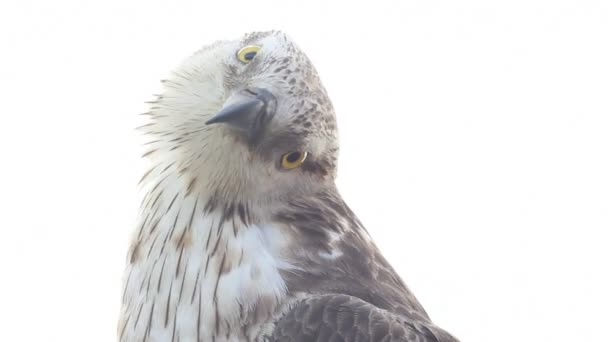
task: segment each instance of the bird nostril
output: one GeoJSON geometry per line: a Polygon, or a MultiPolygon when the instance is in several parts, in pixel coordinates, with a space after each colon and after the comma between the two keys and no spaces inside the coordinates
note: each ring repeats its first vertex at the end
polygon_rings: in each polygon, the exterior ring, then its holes
{"type": "Polygon", "coordinates": [[[257,92],[256,92],[253,90],[249,88],[247,88],[243,90],[245,91],[245,92],[250,94],[251,95],[257,96],[258,95],[257,92]]]}

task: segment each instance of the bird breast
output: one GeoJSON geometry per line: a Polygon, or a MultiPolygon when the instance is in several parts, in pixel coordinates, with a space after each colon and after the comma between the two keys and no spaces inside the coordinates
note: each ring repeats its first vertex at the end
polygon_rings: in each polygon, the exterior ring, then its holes
{"type": "Polygon", "coordinates": [[[120,341],[234,341],[253,340],[267,328],[260,323],[270,321],[286,298],[286,285],[279,271],[289,268],[279,256],[280,231],[271,225],[246,224],[234,210],[231,216],[219,209],[208,211],[204,200],[178,191],[174,193],[164,191],[158,195],[158,200],[150,200],[143,206],[140,225],[131,248],[127,269],[119,329],[120,341]]]}

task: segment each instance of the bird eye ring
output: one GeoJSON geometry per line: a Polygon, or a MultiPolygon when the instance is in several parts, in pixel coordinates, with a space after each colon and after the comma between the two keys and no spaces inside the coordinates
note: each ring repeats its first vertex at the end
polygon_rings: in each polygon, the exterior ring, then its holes
{"type": "Polygon", "coordinates": [[[251,62],[261,48],[260,46],[254,45],[250,45],[240,48],[237,53],[237,57],[240,61],[244,63],[248,63],[251,62]]]}
{"type": "Polygon", "coordinates": [[[303,152],[295,151],[296,152],[291,152],[284,154],[281,158],[281,167],[284,169],[288,170],[293,169],[298,167],[305,161],[308,154],[307,152],[303,152]]]}

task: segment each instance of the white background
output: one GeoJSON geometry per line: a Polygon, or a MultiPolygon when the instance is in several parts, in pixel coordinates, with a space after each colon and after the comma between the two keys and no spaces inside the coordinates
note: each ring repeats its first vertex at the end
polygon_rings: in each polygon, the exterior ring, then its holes
{"type": "Polygon", "coordinates": [[[139,137],[134,129],[162,78],[187,55],[213,40],[235,38],[250,30],[283,29],[309,54],[324,80],[339,115],[342,151],[338,184],[344,196],[374,236],[382,250],[417,295],[435,321],[465,342],[500,341],[608,341],[608,236],[608,5],[606,1],[561,0],[459,1],[446,0],[341,2],[288,1],[1,1],[0,10],[0,341],[114,341],[124,261],[139,198],[136,184],[144,170],[139,137]]]}

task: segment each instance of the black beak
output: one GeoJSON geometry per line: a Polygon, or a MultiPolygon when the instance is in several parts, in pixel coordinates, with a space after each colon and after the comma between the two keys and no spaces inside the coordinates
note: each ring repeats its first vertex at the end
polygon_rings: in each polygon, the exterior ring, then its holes
{"type": "Polygon", "coordinates": [[[259,88],[252,88],[246,89],[234,95],[228,102],[231,102],[216,114],[216,115],[206,122],[206,124],[224,123],[246,133],[250,141],[256,141],[261,135],[268,122],[272,119],[276,110],[276,98],[268,90],[259,88]]]}

